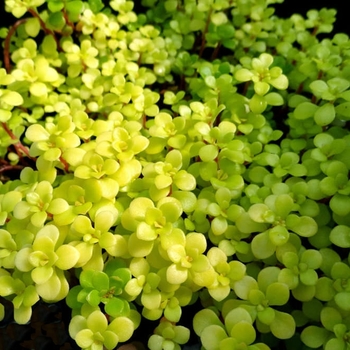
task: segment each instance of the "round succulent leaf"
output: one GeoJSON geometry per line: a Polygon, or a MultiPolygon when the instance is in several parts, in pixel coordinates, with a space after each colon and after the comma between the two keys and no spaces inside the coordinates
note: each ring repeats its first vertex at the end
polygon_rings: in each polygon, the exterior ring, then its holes
{"type": "Polygon", "coordinates": [[[175,185],[181,190],[186,191],[191,191],[195,189],[196,187],[196,180],[194,176],[184,170],[180,170],[180,171],[176,173],[173,180],[175,185]]]}
{"type": "Polygon", "coordinates": [[[11,111],[0,108],[0,121],[4,123],[5,123],[11,119],[12,115],[11,111]]]}
{"type": "Polygon", "coordinates": [[[40,29],[41,29],[39,20],[35,17],[31,18],[25,22],[25,30],[28,35],[32,37],[36,37],[39,33],[40,29]]]}
{"type": "Polygon", "coordinates": [[[342,117],[341,118],[341,119],[348,120],[350,119],[350,102],[345,102],[338,104],[335,108],[335,112],[342,117]]]}
{"type": "Polygon", "coordinates": [[[155,240],[158,236],[158,235],[155,229],[151,226],[144,222],[140,222],[138,226],[137,227],[136,234],[138,239],[147,241],[151,241],[155,240]]]}
{"type": "Polygon", "coordinates": [[[172,284],[178,285],[183,283],[187,280],[188,276],[188,269],[178,265],[174,263],[170,265],[167,269],[166,276],[168,282],[172,284]]]}
{"type": "Polygon", "coordinates": [[[311,269],[308,269],[308,270],[300,272],[300,273],[299,277],[301,282],[305,285],[311,286],[316,285],[316,284],[318,280],[318,275],[316,271],[311,269]]]}
{"type": "Polygon", "coordinates": [[[344,340],[340,338],[332,338],[326,342],[324,346],[324,349],[327,350],[340,350],[344,349],[345,343],[344,345],[344,340]]]}
{"type": "Polygon", "coordinates": [[[225,326],[228,333],[229,334],[230,334],[233,327],[237,324],[241,322],[245,322],[251,324],[253,323],[253,320],[250,314],[247,310],[242,307],[237,307],[235,308],[226,314],[225,319],[225,326]]]}
{"type": "Polygon", "coordinates": [[[202,345],[208,350],[214,350],[218,349],[221,341],[229,337],[223,328],[219,326],[214,324],[215,325],[210,325],[206,327],[205,331],[201,333],[200,337],[202,345]]]}
{"type": "Polygon", "coordinates": [[[85,349],[89,348],[93,344],[95,340],[94,337],[94,333],[89,329],[84,329],[80,331],[75,335],[75,340],[78,346],[79,346],[83,349],[85,349]]]}
{"type": "Polygon", "coordinates": [[[316,222],[313,218],[306,216],[298,216],[295,214],[291,214],[287,216],[286,221],[286,227],[290,230],[296,233],[300,236],[305,237],[310,237],[316,234],[318,229],[318,226],[316,222]]]}
{"type": "Polygon", "coordinates": [[[17,308],[14,309],[14,319],[16,323],[21,324],[23,325],[28,323],[30,321],[32,314],[32,307],[30,306],[26,306],[22,304],[22,305],[17,308]]]}
{"type": "Polygon", "coordinates": [[[131,234],[128,240],[128,250],[131,256],[134,257],[144,257],[150,254],[152,250],[154,245],[153,240],[149,241],[141,240],[137,237],[136,233],[132,233],[134,234],[131,234]]]}
{"type": "Polygon", "coordinates": [[[266,232],[259,233],[255,235],[251,243],[251,248],[252,252],[256,258],[260,259],[264,259],[268,258],[274,254],[276,250],[276,245],[271,242],[269,235],[269,231],[264,231],[266,232]]]}
{"type": "Polygon", "coordinates": [[[338,307],[342,310],[349,311],[350,309],[350,293],[343,291],[345,292],[341,292],[337,293],[334,297],[334,300],[338,307]]]}
{"type": "Polygon", "coordinates": [[[303,343],[307,346],[311,348],[317,348],[322,347],[323,344],[325,344],[330,334],[328,330],[326,329],[318,326],[312,325],[303,329],[300,336],[303,343]]]}
{"type": "Polygon", "coordinates": [[[22,105],[24,101],[23,98],[18,92],[10,90],[4,90],[0,96],[0,102],[4,102],[6,104],[10,106],[17,106],[22,105]]]}
{"type": "Polygon", "coordinates": [[[148,293],[143,292],[141,296],[141,302],[143,306],[150,310],[159,308],[161,303],[161,294],[158,290],[154,290],[148,293]]]}
{"type": "Polygon", "coordinates": [[[266,293],[266,297],[269,301],[270,306],[271,305],[280,305],[278,306],[284,305],[288,302],[289,298],[290,295],[288,286],[286,284],[279,282],[275,282],[267,286],[266,293]]]}
{"type": "Polygon", "coordinates": [[[284,226],[280,225],[276,225],[268,231],[270,241],[276,246],[280,246],[288,242],[289,238],[289,233],[287,229],[284,226]]]}
{"type": "MultiPolygon", "coordinates": [[[[15,286],[17,285],[15,285],[13,277],[8,275],[4,275],[0,276],[0,294],[3,298],[4,297],[8,296],[17,292],[15,286]]],[[[24,289],[24,284],[23,287],[24,289]]]]}
{"type": "Polygon", "coordinates": [[[94,289],[87,293],[86,298],[86,300],[91,306],[96,307],[101,303],[101,297],[99,291],[94,289]]]}
{"type": "Polygon", "coordinates": [[[252,277],[247,275],[241,279],[233,283],[233,289],[239,298],[244,300],[248,300],[250,291],[254,289],[258,289],[258,284],[256,280],[252,277]]]}
{"type": "Polygon", "coordinates": [[[41,266],[34,268],[31,274],[33,281],[37,284],[42,284],[47,282],[54,274],[54,269],[50,266],[41,266]]]}
{"type": "Polygon", "coordinates": [[[75,317],[74,315],[70,321],[68,329],[69,333],[70,336],[74,339],[76,338],[76,334],[80,331],[86,328],[87,326],[86,318],[81,315],[76,315],[75,317]]]}
{"type": "MultiPolygon", "coordinates": [[[[56,299],[59,295],[61,293],[62,287],[62,283],[56,272],[54,272],[51,276],[46,282],[39,284],[36,285],[36,289],[39,296],[44,300],[48,302],[53,302],[57,301],[56,299]]],[[[67,292],[68,294],[68,289],[67,292]]]]}
{"type": "Polygon", "coordinates": [[[350,246],[350,227],[349,227],[345,225],[337,225],[331,230],[329,238],[332,243],[342,248],[349,248],[350,246]]]}
{"type": "Polygon", "coordinates": [[[276,338],[281,339],[288,339],[292,337],[294,335],[296,326],[293,316],[284,312],[281,312],[276,310],[275,313],[275,317],[274,321],[270,324],[270,328],[272,333],[276,338]]]}
{"type": "Polygon", "coordinates": [[[220,284],[212,288],[210,287],[208,287],[208,291],[211,297],[215,300],[219,302],[225,299],[229,294],[231,290],[229,285],[222,285],[220,284]]]}
{"type": "Polygon", "coordinates": [[[34,285],[30,285],[26,287],[23,294],[23,303],[22,301],[23,306],[28,307],[30,307],[34,305],[38,300],[39,302],[39,297],[35,287],[34,285]]]}
{"type": "Polygon", "coordinates": [[[183,210],[183,208],[180,201],[175,198],[171,197],[166,197],[168,198],[164,198],[164,200],[160,200],[157,205],[158,209],[159,208],[166,219],[167,222],[169,222],[173,223],[177,221],[182,214],[183,210]]]}
{"type": "Polygon", "coordinates": [[[129,303],[125,300],[120,298],[114,297],[113,297],[106,302],[105,306],[105,310],[110,316],[115,317],[124,316],[128,316],[130,309],[129,303]]]}
{"type": "Polygon", "coordinates": [[[230,335],[230,336],[238,341],[238,343],[246,343],[244,344],[249,345],[251,344],[255,341],[256,337],[256,332],[254,326],[249,322],[245,321],[241,321],[237,323],[231,328],[230,335]]]}
{"type": "Polygon", "coordinates": [[[333,332],[334,328],[337,324],[342,324],[343,320],[341,313],[336,309],[334,307],[330,307],[326,306],[321,310],[320,317],[323,327],[329,331],[333,332]]]}
{"type": "Polygon", "coordinates": [[[116,318],[110,323],[108,327],[108,331],[114,332],[118,337],[120,342],[124,342],[130,339],[134,331],[134,324],[130,318],[123,316],[121,316],[116,318]]]}
{"type": "Polygon", "coordinates": [[[299,120],[304,120],[313,117],[315,113],[318,109],[319,107],[316,105],[310,102],[302,102],[296,107],[293,113],[294,117],[299,120]]]}
{"type": "Polygon", "coordinates": [[[257,312],[257,319],[262,323],[265,325],[269,326],[273,322],[275,318],[275,314],[276,314],[274,309],[270,307],[266,307],[262,310],[257,312]]]}
{"type": "Polygon", "coordinates": [[[201,336],[202,332],[205,331],[208,326],[212,325],[216,325],[222,328],[224,328],[224,327],[220,320],[218,316],[213,310],[205,308],[197,312],[194,316],[193,321],[193,325],[195,333],[199,336],[201,336]]]}
{"type": "Polygon", "coordinates": [[[316,110],[315,114],[314,115],[314,119],[317,125],[324,126],[331,124],[335,118],[336,114],[336,110],[333,103],[326,103],[316,110]]]}
{"type": "Polygon", "coordinates": [[[70,245],[66,244],[58,247],[58,248],[55,252],[58,258],[56,262],[55,263],[56,266],[62,270],[67,270],[73,268],[74,266],[78,261],[80,257],[79,251],[74,247],[70,245]]]}

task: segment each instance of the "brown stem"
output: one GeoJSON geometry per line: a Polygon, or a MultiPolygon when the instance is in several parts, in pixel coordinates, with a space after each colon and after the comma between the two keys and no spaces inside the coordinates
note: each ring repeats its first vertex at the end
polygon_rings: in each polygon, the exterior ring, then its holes
{"type": "Polygon", "coordinates": [[[1,125],[6,132],[10,137],[11,139],[16,141],[14,144],[14,146],[18,155],[18,156],[22,157],[24,153],[28,158],[29,158],[35,161],[35,158],[34,158],[30,156],[28,148],[23,145],[13,133],[5,122],[1,122],[1,125]]]}
{"type": "Polygon", "coordinates": [[[28,11],[31,15],[39,20],[41,28],[42,28],[47,35],[51,34],[51,35],[55,36],[54,32],[46,27],[45,23],[41,18],[37,12],[33,9],[32,8],[28,8],[28,11]]]}
{"type": "Polygon", "coordinates": [[[251,81],[246,81],[246,84],[245,82],[242,94],[244,96],[246,96],[248,90],[249,84],[250,86],[251,81]]]}
{"type": "Polygon", "coordinates": [[[210,18],[212,11],[212,9],[209,10],[211,11],[209,11],[205,27],[202,33],[201,44],[200,50],[199,53],[199,57],[202,57],[203,51],[204,53],[205,45],[206,41],[205,36],[208,31],[209,24],[210,22],[210,18]]]}
{"type": "Polygon", "coordinates": [[[0,167],[0,173],[2,173],[8,171],[17,170],[21,170],[26,167],[22,165],[5,165],[0,167]]]}
{"type": "Polygon", "coordinates": [[[24,18],[16,21],[13,26],[11,26],[5,39],[4,44],[4,65],[7,73],[9,73],[11,69],[10,58],[10,45],[11,39],[17,29],[21,24],[25,23],[28,19],[29,18],[24,18]]]}
{"type": "Polygon", "coordinates": [[[75,31],[75,27],[74,23],[73,23],[69,20],[67,12],[65,8],[63,10],[63,14],[65,21],[66,21],[67,25],[71,27],[73,31],[75,31]]]}
{"type": "Polygon", "coordinates": [[[212,60],[216,59],[218,56],[218,54],[222,45],[221,41],[219,41],[214,50],[212,54],[211,59],[212,60]]]}
{"type": "Polygon", "coordinates": [[[296,94],[300,94],[302,91],[304,87],[304,84],[302,83],[300,83],[296,91],[296,94]]]}
{"type": "Polygon", "coordinates": [[[52,35],[56,42],[58,48],[60,49],[60,45],[59,41],[56,36],[54,31],[48,28],[47,27],[45,23],[37,12],[32,8],[28,8],[28,11],[31,15],[39,20],[41,28],[43,29],[46,35],[52,35]]]}
{"type": "Polygon", "coordinates": [[[146,122],[147,124],[147,118],[145,113],[143,113],[142,117],[142,121],[143,129],[147,129],[146,122]]]}
{"type": "Polygon", "coordinates": [[[69,165],[67,161],[66,161],[61,155],[59,159],[61,163],[64,167],[65,172],[68,173],[69,171],[69,165]]]}

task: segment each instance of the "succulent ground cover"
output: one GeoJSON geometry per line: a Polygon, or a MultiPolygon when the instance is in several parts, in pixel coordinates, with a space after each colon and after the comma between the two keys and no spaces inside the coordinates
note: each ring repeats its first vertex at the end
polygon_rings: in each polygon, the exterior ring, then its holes
{"type": "Polygon", "coordinates": [[[31,323],[35,305],[60,305],[70,312],[67,328],[71,339],[81,349],[114,349],[136,339],[152,350],[177,350],[198,342],[206,350],[236,350],[301,349],[345,350],[350,348],[350,183],[349,179],[350,159],[350,39],[345,33],[331,34],[336,13],[334,9],[310,10],[305,17],[297,14],[282,19],[274,14],[275,0],[152,0],[134,1],[5,0],[5,9],[16,18],[12,26],[0,30],[3,46],[3,59],[0,71],[0,270],[0,318],[6,320],[8,308],[19,325],[31,323]],[[145,325],[153,327],[144,333],[145,325]]]}

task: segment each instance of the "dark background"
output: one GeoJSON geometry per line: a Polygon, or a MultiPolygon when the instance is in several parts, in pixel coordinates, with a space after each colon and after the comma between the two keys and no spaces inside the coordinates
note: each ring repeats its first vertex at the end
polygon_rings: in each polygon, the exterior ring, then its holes
{"type": "MultiPolygon", "coordinates": [[[[350,29],[349,10],[350,0],[333,0],[335,1],[327,0],[286,0],[281,4],[277,4],[273,5],[276,9],[277,14],[282,17],[290,17],[293,13],[297,13],[305,15],[308,9],[320,9],[324,7],[329,8],[335,8],[338,12],[337,16],[337,20],[335,24],[333,33],[342,32],[346,33],[350,36],[350,29]]],[[[5,0],[0,0],[0,27],[6,26],[10,26],[14,22],[14,18],[9,14],[4,11],[4,6],[5,0]]],[[[139,2],[138,0],[134,2],[139,2]]]]}
{"type": "Polygon", "coordinates": [[[281,4],[276,4],[272,6],[276,8],[276,13],[281,17],[286,18],[290,17],[293,13],[298,13],[305,16],[307,11],[311,9],[333,8],[337,10],[336,22],[334,24],[334,28],[332,34],[340,32],[347,33],[350,37],[350,31],[349,10],[350,0],[290,0],[286,0],[281,4]]]}

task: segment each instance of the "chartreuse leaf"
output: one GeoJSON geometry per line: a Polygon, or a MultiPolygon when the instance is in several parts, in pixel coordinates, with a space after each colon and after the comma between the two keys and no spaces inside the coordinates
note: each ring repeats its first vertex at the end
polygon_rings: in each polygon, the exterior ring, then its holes
{"type": "Polygon", "coordinates": [[[275,310],[275,317],[273,321],[270,325],[270,327],[272,334],[276,337],[280,339],[287,339],[291,338],[294,334],[296,325],[293,316],[284,312],[279,311],[275,310]]]}
{"type": "Polygon", "coordinates": [[[283,283],[275,282],[270,284],[269,284],[266,290],[266,297],[269,301],[270,306],[271,305],[284,305],[288,302],[289,298],[289,289],[287,285],[283,283]]]}
{"type": "Polygon", "coordinates": [[[242,307],[239,307],[235,308],[226,314],[225,319],[225,326],[228,333],[231,333],[231,331],[234,325],[238,324],[240,322],[244,322],[252,324],[253,320],[250,314],[247,310],[242,307]]]}
{"type": "Polygon", "coordinates": [[[55,263],[55,265],[59,268],[63,270],[67,270],[71,268],[76,264],[79,259],[80,255],[77,249],[74,247],[70,245],[62,245],[57,249],[55,253],[57,254],[58,258],[58,259],[55,263]]]}
{"type": "Polygon", "coordinates": [[[224,327],[220,320],[219,319],[218,315],[212,310],[208,309],[203,309],[196,313],[193,319],[193,325],[195,333],[199,336],[200,336],[205,329],[209,326],[211,325],[215,325],[219,326],[223,328],[224,327]]]}
{"type": "Polygon", "coordinates": [[[129,304],[126,300],[119,298],[114,297],[107,302],[105,306],[105,310],[110,316],[115,317],[124,316],[128,316],[129,314],[130,308],[129,304]]]}
{"type": "Polygon", "coordinates": [[[301,339],[305,345],[309,346],[311,348],[318,348],[322,346],[326,341],[331,333],[326,329],[318,326],[311,325],[303,329],[301,333],[301,339]]]}
{"type": "Polygon", "coordinates": [[[0,295],[4,297],[15,293],[15,285],[13,277],[9,275],[2,275],[4,276],[0,276],[0,295]]]}
{"type": "Polygon", "coordinates": [[[338,246],[343,248],[347,248],[350,247],[350,229],[348,226],[344,225],[337,225],[337,226],[333,228],[330,234],[330,239],[332,243],[338,246]]]}
{"type": "Polygon", "coordinates": [[[132,335],[134,331],[134,324],[130,318],[123,316],[119,316],[121,317],[116,317],[109,325],[109,330],[115,333],[118,337],[120,342],[124,342],[128,340],[132,335]]]}
{"type": "Polygon", "coordinates": [[[7,105],[12,106],[17,106],[21,105],[24,101],[22,96],[17,92],[16,91],[6,90],[0,96],[0,104],[1,106],[1,102],[5,102],[7,105]]]}
{"type": "Polygon", "coordinates": [[[256,337],[256,332],[254,327],[251,323],[244,321],[240,321],[232,327],[230,334],[230,336],[237,340],[238,343],[244,343],[248,345],[252,344],[255,341],[256,337]]]}
{"type": "Polygon", "coordinates": [[[229,337],[223,328],[219,326],[214,324],[215,325],[210,325],[206,327],[204,332],[202,332],[200,337],[203,347],[208,350],[215,350],[219,348],[219,345],[221,341],[229,337]]]}
{"type": "Polygon", "coordinates": [[[286,219],[286,227],[292,231],[303,237],[309,237],[315,235],[317,231],[318,227],[317,223],[316,222],[312,217],[306,216],[298,216],[295,214],[290,214],[286,219]]]}

